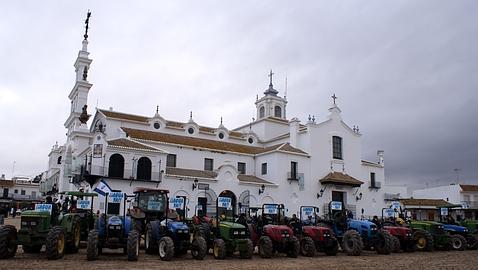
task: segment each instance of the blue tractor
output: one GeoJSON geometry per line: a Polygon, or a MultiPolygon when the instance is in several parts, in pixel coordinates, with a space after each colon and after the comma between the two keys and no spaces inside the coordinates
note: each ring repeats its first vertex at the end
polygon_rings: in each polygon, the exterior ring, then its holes
{"type": "Polygon", "coordinates": [[[449,212],[449,208],[441,208],[440,210],[441,216],[440,214],[440,219],[443,223],[443,229],[450,234],[451,238],[451,247],[453,250],[457,250],[461,251],[467,249],[475,250],[478,249],[478,241],[477,237],[471,233],[467,227],[462,226],[456,222],[452,216],[448,214],[449,212]]]}
{"type": "Polygon", "coordinates": [[[170,211],[169,207],[168,190],[144,188],[138,188],[134,190],[135,198],[133,211],[129,211],[134,218],[134,222],[138,228],[142,228],[145,236],[145,245],[146,253],[151,254],[159,254],[161,260],[167,261],[171,260],[174,256],[179,257],[186,254],[190,249],[193,259],[201,260],[207,255],[207,244],[205,239],[201,236],[195,236],[191,239],[188,225],[182,221],[186,212],[184,197],[176,198],[172,199],[174,209],[170,211]]]}
{"type": "Polygon", "coordinates": [[[127,195],[120,192],[114,192],[105,194],[105,206],[104,213],[99,216],[96,221],[95,228],[88,233],[87,260],[91,261],[98,259],[99,254],[102,254],[102,248],[117,249],[122,248],[124,254],[126,254],[129,261],[137,261],[139,252],[139,246],[140,236],[138,231],[134,230],[133,222],[131,217],[126,215],[126,207],[127,195]],[[120,215],[121,202],[123,202],[123,215],[120,215]],[[109,198],[112,198],[113,202],[109,202],[109,198]]]}

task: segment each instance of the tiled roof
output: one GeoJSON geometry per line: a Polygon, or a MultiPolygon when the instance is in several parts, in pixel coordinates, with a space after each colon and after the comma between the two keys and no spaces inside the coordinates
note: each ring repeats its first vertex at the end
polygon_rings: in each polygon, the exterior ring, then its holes
{"type": "Polygon", "coordinates": [[[478,185],[460,185],[460,186],[462,190],[462,191],[469,192],[478,192],[478,185]]]}
{"type": "Polygon", "coordinates": [[[242,137],[242,133],[240,132],[230,131],[229,134],[230,137],[235,137],[240,138],[242,137]]]}
{"type": "Polygon", "coordinates": [[[155,151],[162,152],[159,149],[139,143],[129,139],[123,138],[119,138],[121,139],[116,139],[108,141],[108,145],[117,147],[126,148],[137,149],[151,151],[155,151]]]}
{"type": "Polygon", "coordinates": [[[172,167],[167,167],[166,170],[166,174],[171,175],[202,178],[209,178],[213,179],[217,177],[217,173],[212,171],[199,170],[187,169],[172,167]]]}
{"type": "Polygon", "coordinates": [[[244,182],[256,183],[261,184],[274,184],[270,182],[258,177],[251,175],[249,175],[239,174],[237,177],[239,181],[244,182]]]}
{"type": "Polygon", "coordinates": [[[208,127],[200,126],[199,129],[200,131],[210,133],[214,133],[216,129],[208,127]]]}
{"type": "Polygon", "coordinates": [[[184,124],[179,122],[171,121],[167,121],[166,124],[167,128],[168,127],[183,128],[184,126],[184,124]]]}
{"type": "Polygon", "coordinates": [[[0,186],[5,187],[13,187],[14,185],[14,181],[12,180],[2,180],[4,179],[0,180],[0,186]]]}
{"type": "Polygon", "coordinates": [[[381,167],[381,165],[377,163],[364,160],[360,161],[364,164],[374,166],[381,167]]]}
{"type": "Polygon", "coordinates": [[[405,205],[415,205],[430,206],[439,207],[448,206],[452,206],[454,205],[442,199],[416,199],[410,198],[408,199],[400,199],[401,203],[405,205]]]}
{"type": "Polygon", "coordinates": [[[105,110],[98,110],[107,117],[121,119],[134,121],[147,123],[149,118],[142,116],[135,115],[122,113],[118,112],[111,111],[105,110]]]}
{"type": "Polygon", "coordinates": [[[364,182],[361,181],[356,179],[355,178],[343,173],[337,172],[332,172],[328,174],[323,178],[320,181],[321,184],[328,184],[343,185],[357,187],[361,186],[364,182]]]}
{"type": "Polygon", "coordinates": [[[289,152],[293,152],[303,154],[307,154],[307,153],[297,148],[293,147],[288,143],[284,143],[286,144],[281,144],[283,145],[279,147],[278,150],[286,151],[289,152]]]}

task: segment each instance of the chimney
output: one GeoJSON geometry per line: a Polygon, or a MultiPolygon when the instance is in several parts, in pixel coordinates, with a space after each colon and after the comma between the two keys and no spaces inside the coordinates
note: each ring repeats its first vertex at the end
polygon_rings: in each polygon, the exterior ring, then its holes
{"type": "Polygon", "coordinates": [[[383,150],[379,150],[378,149],[377,154],[379,160],[378,164],[382,166],[384,166],[384,152],[383,150]]]}
{"type": "Polygon", "coordinates": [[[292,147],[297,147],[297,138],[299,130],[299,125],[300,121],[299,119],[294,117],[294,118],[291,119],[289,123],[290,135],[290,140],[289,142],[292,147]]]}
{"type": "Polygon", "coordinates": [[[0,178],[0,180],[5,180],[5,174],[2,174],[0,178]]]}

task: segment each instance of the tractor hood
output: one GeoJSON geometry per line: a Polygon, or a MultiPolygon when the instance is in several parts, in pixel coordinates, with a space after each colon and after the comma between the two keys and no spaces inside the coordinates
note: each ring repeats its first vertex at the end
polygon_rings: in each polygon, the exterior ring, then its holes
{"type": "Polygon", "coordinates": [[[245,225],[244,227],[242,224],[226,221],[221,221],[220,223],[220,227],[234,229],[245,229],[245,225]]]}
{"type": "Polygon", "coordinates": [[[441,225],[443,224],[433,221],[412,221],[413,224],[420,225],[441,225]]]}
{"type": "Polygon", "coordinates": [[[348,221],[349,227],[356,228],[360,227],[363,229],[368,229],[377,228],[376,224],[370,221],[366,220],[359,220],[349,219],[348,221]]]}
{"type": "Polygon", "coordinates": [[[31,210],[26,210],[28,211],[23,211],[21,215],[23,217],[49,217],[50,215],[50,213],[48,212],[42,212],[31,210]]]}
{"type": "Polygon", "coordinates": [[[122,225],[122,223],[123,223],[121,218],[117,216],[111,216],[113,217],[109,217],[108,220],[107,224],[110,225],[122,225]]]}
{"type": "Polygon", "coordinates": [[[188,224],[186,224],[182,222],[172,221],[168,221],[167,225],[169,230],[175,231],[178,230],[187,230],[189,229],[187,225],[188,224]]]}
{"type": "Polygon", "coordinates": [[[457,225],[447,224],[443,224],[444,228],[446,231],[461,232],[468,232],[468,229],[465,227],[457,225]]]}

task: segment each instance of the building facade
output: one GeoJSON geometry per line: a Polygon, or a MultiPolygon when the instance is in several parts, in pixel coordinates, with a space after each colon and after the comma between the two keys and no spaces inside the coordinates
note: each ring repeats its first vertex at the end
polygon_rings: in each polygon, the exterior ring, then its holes
{"type": "MultiPolygon", "coordinates": [[[[288,101],[274,89],[271,70],[269,85],[262,97],[256,99],[257,119],[236,128],[227,128],[221,123],[216,127],[207,127],[195,122],[191,113],[189,119],[181,122],[169,120],[157,111],[148,117],[106,109],[96,109],[89,126],[87,109],[88,93],[93,85],[87,80],[91,62],[87,48],[88,41],[85,37],[74,65],[76,74],[75,84],[70,92],[71,108],[64,125],[67,130],[67,139],[63,146],[55,145],[49,155],[49,166],[46,179],[42,181],[42,192],[51,193],[81,189],[91,192],[102,180],[114,189],[131,195],[135,187],[161,188],[170,190],[170,197],[185,197],[189,215],[194,214],[197,209],[206,209],[209,214],[213,214],[217,196],[231,197],[236,213],[267,203],[285,204],[287,216],[297,213],[302,205],[317,206],[321,216],[327,212],[330,200],[339,201],[357,216],[371,216],[381,213],[382,208],[390,206],[390,202],[406,195],[406,187],[387,185],[385,181],[384,151],[377,151],[376,161],[362,161],[362,135],[355,127],[351,128],[342,119],[342,112],[333,98],[327,119],[318,123],[311,117],[304,124],[297,118],[288,118],[286,109],[288,101]]],[[[101,195],[94,208],[104,209],[101,195]]]]}

